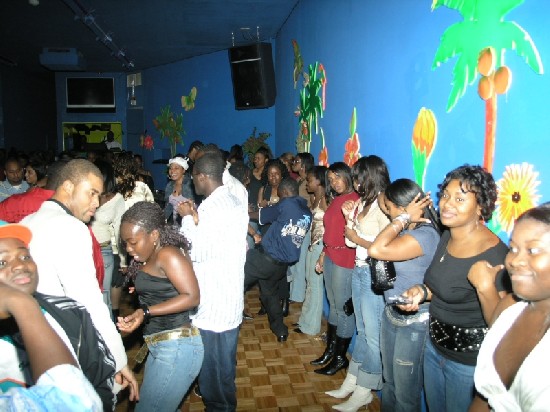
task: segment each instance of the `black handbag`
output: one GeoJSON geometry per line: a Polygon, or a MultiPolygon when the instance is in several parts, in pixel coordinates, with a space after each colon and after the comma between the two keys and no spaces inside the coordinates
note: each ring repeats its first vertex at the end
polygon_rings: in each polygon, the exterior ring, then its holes
{"type": "Polygon", "coordinates": [[[384,291],[392,288],[394,283],[396,279],[396,275],[395,268],[393,262],[389,261],[380,260],[370,257],[369,256],[366,260],[369,266],[371,275],[371,283],[374,290],[380,291],[384,291]]]}

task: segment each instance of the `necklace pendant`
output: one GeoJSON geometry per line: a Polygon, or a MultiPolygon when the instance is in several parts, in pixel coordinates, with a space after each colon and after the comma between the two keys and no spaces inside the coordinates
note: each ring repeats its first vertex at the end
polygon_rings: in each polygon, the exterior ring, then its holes
{"type": "Polygon", "coordinates": [[[445,257],[445,255],[443,255],[440,259],[440,263],[444,261],[445,257]]]}

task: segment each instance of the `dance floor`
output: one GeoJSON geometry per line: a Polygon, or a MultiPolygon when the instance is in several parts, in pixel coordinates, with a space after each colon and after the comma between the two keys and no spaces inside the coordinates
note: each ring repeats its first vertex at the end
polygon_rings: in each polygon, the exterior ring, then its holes
{"type": "MultiPolygon", "coordinates": [[[[289,316],[284,320],[289,328],[289,336],[287,342],[279,343],[269,328],[267,316],[255,316],[254,320],[243,322],[240,332],[237,354],[237,374],[236,378],[238,405],[237,411],[305,411],[309,412],[324,411],[333,411],[331,406],[342,402],[323,393],[339,387],[345,377],[345,371],[341,371],[333,376],[320,375],[313,372],[316,367],[309,365],[310,361],[316,358],[323,352],[325,345],[320,336],[310,336],[293,332],[293,323],[297,322],[301,309],[301,303],[291,303],[289,316]]],[[[204,411],[204,406],[201,399],[191,391],[181,406],[181,411],[204,411]]],[[[257,287],[246,293],[245,306],[247,312],[255,315],[260,308],[257,287]]],[[[125,340],[130,367],[135,365],[134,357],[140,345],[141,341],[128,336],[125,340]]],[[[122,395],[116,408],[117,412],[133,411],[133,405],[122,395]]],[[[123,297],[122,313],[127,313],[131,311],[132,298],[127,295],[123,297]]],[[[374,400],[363,411],[379,411],[380,403],[375,393],[374,400]]],[[[140,382],[143,375],[143,368],[135,371],[140,382]]],[[[325,331],[325,320],[321,329],[325,331]]]]}

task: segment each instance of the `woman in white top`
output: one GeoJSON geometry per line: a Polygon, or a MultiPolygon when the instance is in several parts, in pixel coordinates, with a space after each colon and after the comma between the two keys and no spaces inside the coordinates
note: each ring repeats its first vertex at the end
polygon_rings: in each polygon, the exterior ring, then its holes
{"type": "Polygon", "coordinates": [[[125,211],[125,205],[123,196],[119,193],[114,193],[114,171],[112,166],[108,162],[101,160],[97,160],[95,164],[100,170],[103,176],[104,191],[100,196],[100,205],[95,214],[93,219],[90,224],[93,233],[101,247],[104,268],[103,293],[104,302],[108,306],[110,311],[112,311],[111,296],[111,285],[115,268],[114,250],[118,252],[115,245],[118,242],[120,222],[122,215],[125,211]]]}
{"type": "MultiPolygon", "coordinates": [[[[541,411],[548,410],[550,403],[550,380],[548,380],[550,339],[548,331],[550,324],[550,202],[522,213],[517,220],[510,239],[510,248],[505,260],[505,265],[511,279],[513,292],[500,301],[493,315],[492,325],[483,342],[479,351],[474,377],[476,388],[487,399],[491,409],[495,411],[541,411]]],[[[477,262],[470,271],[480,271],[496,276],[502,265],[491,266],[486,262],[477,262]]],[[[469,411],[488,410],[486,405],[477,396],[469,411]]]]}
{"type": "Polygon", "coordinates": [[[388,224],[389,220],[379,206],[379,199],[390,182],[389,174],[386,164],[379,156],[370,155],[359,159],[352,167],[352,176],[354,187],[361,197],[357,202],[349,201],[343,204],[342,211],[346,219],[346,245],[356,248],[355,268],[352,273],[352,297],[357,329],[357,336],[347,376],[340,389],[325,393],[337,398],[343,398],[354,392],[349,400],[332,408],[342,411],[355,411],[373,400],[371,390],[382,390],[382,365],[380,351],[380,328],[384,305],[383,293],[372,290],[370,271],[366,261],[368,255],[367,248],[371,245],[375,238],[388,224]]]}

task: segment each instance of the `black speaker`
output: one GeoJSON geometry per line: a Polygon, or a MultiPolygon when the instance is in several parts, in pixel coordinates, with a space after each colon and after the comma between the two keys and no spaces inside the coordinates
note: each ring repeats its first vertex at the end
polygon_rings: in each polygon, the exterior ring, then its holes
{"type": "Polygon", "coordinates": [[[229,49],[229,57],[231,66],[231,70],[235,108],[239,110],[266,108],[273,106],[275,102],[276,94],[275,76],[273,64],[271,43],[256,43],[251,45],[235,47],[229,49]]]}

